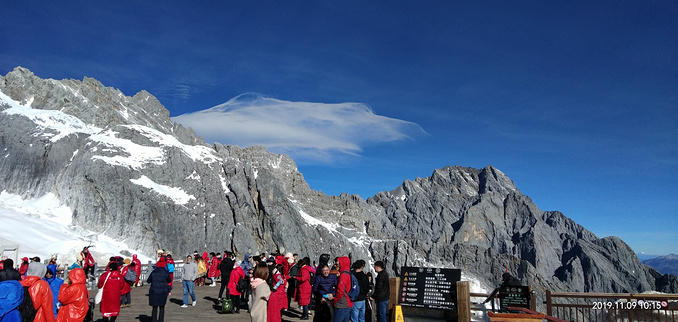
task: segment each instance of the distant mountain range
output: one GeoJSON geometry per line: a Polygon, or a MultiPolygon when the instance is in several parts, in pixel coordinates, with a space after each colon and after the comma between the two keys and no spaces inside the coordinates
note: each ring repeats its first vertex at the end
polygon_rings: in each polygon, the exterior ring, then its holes
{"type": "Polygon", "coordinates": [[[654,268],[658,271],[663,274],[669,274],[678,275],[678,255],[674,254],[670,254],[665,256],[661,256],[645,260],[641,262],[654,268]]]}
{"type": "Polygon", "coordinates": [[[656,258],[661,256],[663,255],[654,255],[646,254],[642,252],[641,253],[637,253],[637,256],[641,262],[643,262],[650,259],[656,258]]]}
{"type": "Polygon", "coordinates": [[[398,274],[402,266],[417,266],[458,268],[490,290],[501,283],[501,274],[507,270],[540,294],[546,290],[579,292],[636,293],[654,290],[678,294],[678,278],[642,264],[630,247],[617,237],[600,238],[558,211],[543,211],[527,196],[523,194],[506,174],[491,165],[482,169],[454,166],[433,170],[430,177],[407,180],[393,190],[381,192],[366,200],[357,195],[329,196],[311,189],[290,157],[272,153],[261,147],[245,147],[206,143],[191,130],[171,121],[169,113],[153,95],[144,91],[130,97],[91,78],[82,81],[41,79],[25,68],[17,68],[0,79],[0,188],[28,199],[51,193],[72,210],[72,224],[126,243],[150,256],[159,248],[171,250],[175,254],[187,254],[197,250],[217,251],[232,250],[241,258],[247,252],[292,251],[316,260],[320,254],[345,255],[371,262],[382,259],[391,275],[398,274]]]}

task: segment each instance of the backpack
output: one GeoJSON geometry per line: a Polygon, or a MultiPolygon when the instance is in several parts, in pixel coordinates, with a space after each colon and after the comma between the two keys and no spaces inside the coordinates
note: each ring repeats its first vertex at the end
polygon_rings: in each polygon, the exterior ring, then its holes
{"type": "Polygon", "coordinates": [[[124,277],[124,281],[131,283],[135,282],[137,278],[137,275],[134,269],[128,268],[127,272],[124,277]]]}
{"type": "Polygon", "coordinates": [[[37,313],[37,311],[34,306],[31,296],[29,292],[29,287],[24,285],[24,298],[22,303],[17,308],[20,313],[22,317],[22,322],[33,322],[37,313]]]}
{"type": "Polygon", "coordinates": [[[236,291],[238,291],[240,293],[244,293],[249,285],[249,284],[246,278],[240,277],[236,285],[236,291]]]}
{"type": "Polygon", "coordinates": [[[349,275],[351,279],[351,284],[350,289],[347,293],[349,298],[351,301],[355,301],[359,295],[360,293],[360,287],[358,283],[358,281],[354,274],[348,271],[344,271],[344,273],[350,274],[349,275]]]}
{"type": "Polygon", "coordinates": [[[229,298],[224,298],[226,299],[222,299],[220,304],[220,308],[218,311],[218,313],[222,314],[226,314],[233,313],[233,309],[234,309],[232,300],[229,298]]]}
{"type": "Polygon", "coordinates": [[[167,265],[167,269],[169,273],[174,273],[175,271],[175,265],[172,263],[168,263],[167,265]]]}

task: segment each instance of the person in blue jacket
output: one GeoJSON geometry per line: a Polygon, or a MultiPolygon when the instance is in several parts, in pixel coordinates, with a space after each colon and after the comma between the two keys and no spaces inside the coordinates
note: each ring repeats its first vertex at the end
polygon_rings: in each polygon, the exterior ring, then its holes
{"type": "Polygon", "coordinates": [[[56,317],[60,304],[58,301],[58,297],[60,289],[64,282],[64,280],[56,276],[56,265],[52,264],[47,265],[47,271],[45,276],[43,280],[47,281],[49,285],[52,292],[53,298],[53,310],[56,317]]]}
{"type": "Polygon", "coordinates": [[[315,283],[313,284],[312,293],[315,294],[315,313],[313,321],[315,322],[326,321],[333,321],[334,310],[333,301],[338,281],[336,274],[330,274],[330,269],[327,264],[324,264],[317,269],[321,272],[316,277],[315,283]]]}
{"type": "Polygon", "coordinates": [[[24,290],[19,281],[21,274],[12,267],[12,263],[5,266],[6,262],[0,261],[0,322],[21,322],[22,318],[18,308],[23,303],[24,297],[24,290]]]}

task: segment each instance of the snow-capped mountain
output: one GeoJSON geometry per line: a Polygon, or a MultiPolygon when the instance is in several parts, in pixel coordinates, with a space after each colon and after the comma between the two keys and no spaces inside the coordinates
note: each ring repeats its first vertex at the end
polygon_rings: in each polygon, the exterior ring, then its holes
{"type": "Polygon", "coordinates": [[[640,262],[628,245],[616,237],[599,238],[561,213],[542,211],[503,173],[490,165],[482,170],[457,166],[434,170],[432,176],[406,182],[390,192],[382,192],[366,200],[356,195],[328,196],[309,188],[293,160],[285,155],[271,153],[262,147],[208,145],[191,130],[171,121],[167,110],[149,93],[142,91],[131,98],[88,77],[82,81],[41,79],[26,69],[18,68],[0,80],[0,190],[28,200],[51,194],[70,211],[70,226],[100,234],[150,255],[161,247],[182,255],[196,250],[250,252],[290,251],[316,258],[321,254],[346,255],[371,261],[383,260],[395,275],[403,265],[461,268],[466,276],[478,278],[483,289],[493,289],[506,269],[537,290],[615,292],[678,291],[675,280],[660,279],[661,274],[640,262]]]}

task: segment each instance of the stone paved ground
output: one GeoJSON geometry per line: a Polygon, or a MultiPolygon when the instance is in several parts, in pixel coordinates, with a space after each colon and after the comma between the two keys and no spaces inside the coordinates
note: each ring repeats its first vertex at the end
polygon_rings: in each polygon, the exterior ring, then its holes
{"type": "MultiPolygon", "coordinates": [[[[178,289],[175,281],[174,290],[168,299],[165,311],[165,321],[170,322],[193,321],[251,321],[246,309],[241,310],[239,314],[221,314],[217,313],[217,300],[219,288],[219,284],[215,287],[203,286],[194,288],[197,300],[195,307],[181,308],[183,300],[183,293],[179,282],[178,289]]],[[[152,307],[148,305],[148,286],[143,286],[132,289],[132,306],[127,308],[122,308],[116,322],[150,322],[152,307]]],[[[300,312],[296,310],[289,310],[283,317],[283,321],[299,321],[300,312]]],[[[96,321],[103,321],[97,305],[94,316],[96,321]]],[[[92,298],[96,293],[96,291],[90,290],[92,298]]],[[[296,303],[293,302],[291,306],[296,308],[296,303]]]]}

